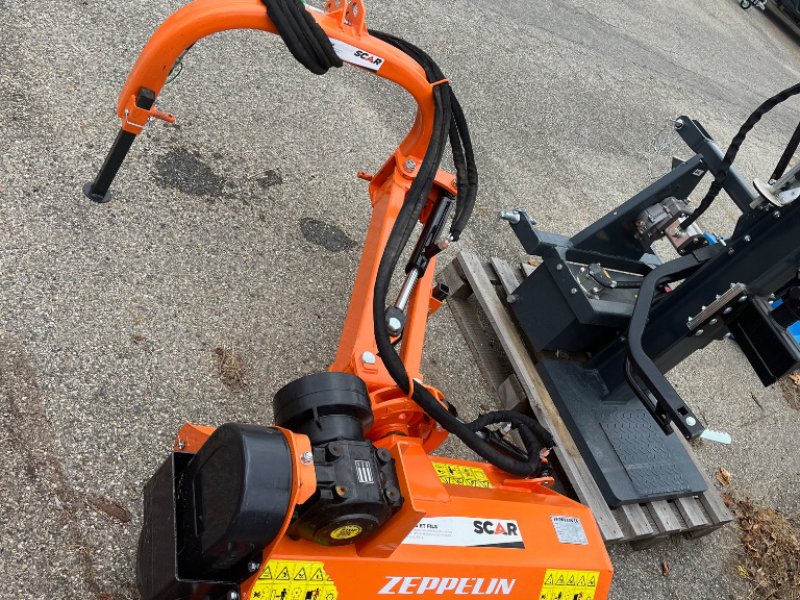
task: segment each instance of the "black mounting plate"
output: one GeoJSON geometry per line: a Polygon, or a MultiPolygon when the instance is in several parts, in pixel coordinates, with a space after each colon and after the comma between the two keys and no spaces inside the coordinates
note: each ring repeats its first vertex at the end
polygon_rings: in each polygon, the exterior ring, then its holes
{"type": "Polygon", "coordinates": [[[609,506],[665,500],[703,493],[707,487],[703,476],[676,433],[666,435],[631,389],[623,388],[629,394],[615,394],[614,400],[602,396],[603,385],[596,373],[573,361],[541,359],[537,363],[537,368],[567,427],[609,506]]]}

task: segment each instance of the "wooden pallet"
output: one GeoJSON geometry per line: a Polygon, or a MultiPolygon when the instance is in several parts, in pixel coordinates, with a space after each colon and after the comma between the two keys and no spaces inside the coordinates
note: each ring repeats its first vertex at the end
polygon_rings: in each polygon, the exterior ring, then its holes
{"type": "MultiPolygon", "coordinates": [[[[699,538],[731,521],[733,517],[712,484],[707,479],[708,491],[700,495],[613,508],[608,506],[549,395],[507,307],[507,298],[534,268],[524,263],[518,269],[499,259],[484,261],[470,253],[461,253],[443,272],[439,279],[450,287],[451,295],[447,303],[489,387],[499,398],[504,407],[530,409],[538,420],[552,432],[557,444],[555,454],[561,470],[578,499],[592,510],[606,543],[611,544],[630,542],[635,548],[644,548],[676,535],[699,538]]],[[[687,445],[690,455],[694,459],[691,448],[687,445]]]]}

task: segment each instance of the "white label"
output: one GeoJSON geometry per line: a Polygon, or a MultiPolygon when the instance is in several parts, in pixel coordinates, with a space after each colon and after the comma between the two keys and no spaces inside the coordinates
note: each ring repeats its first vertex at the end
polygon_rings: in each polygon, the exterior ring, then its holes
{"type": "Polygon", "coordinates": [[[369,461],[358,459],[354,461],[355,465],[356,475],[359,483],[373,484],[374,480],[371,465],[369,461]]]}
{"type": "Polygon", "coordinates": [[[379,71],[384,62],[384,59],[341,41],[333,38],[329,38],[337,55],[344,61],[363,68],[374,71],[379,71]]]}
{"type": "Polygon", "coordinates": [[[468,578],[444,577],[435,577],[387,576],[385,584],[378,593],[382,595],[448,595],[452,594],[459,595],[503,596],[512,594],[517,579],[472,577],[468,578]]]}
{"type": "Polygon", "coordinates": [[[430,546],[511,548],[525,549],[523,538],[517,521],[504,519],[490,519],[467,517],[434,517],[432,518],[423,518],[404,540],[403,544],[430,546]]]}
{"type": "Polygon", "coordinates": [[[556,534],[560,543],[565,544],[588,545],[588,540],[581,522],[579,518],[562,516],[551,516],[551,520],[553,524],[556,534]]]}

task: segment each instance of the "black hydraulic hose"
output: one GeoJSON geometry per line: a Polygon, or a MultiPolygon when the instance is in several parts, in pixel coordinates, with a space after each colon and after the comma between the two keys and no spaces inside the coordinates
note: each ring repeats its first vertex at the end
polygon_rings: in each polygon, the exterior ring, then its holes
{"type": "MultiPolygon", "coordinates": [[[[496,411],[483,415],[471,423],[464,423],[421,384],[412,386],[402,360],[395,350],[385,320],[385,310],[389,285],[393,273],[427,202],[449,138],[457,175],[457,206],[450,233],[451,240],[457,241],[471,215],[477,194],[478,176],[470,134],[462,109],[440,69],[430,56],[412,44],[393,36],[372,30],[372,35],[396,47],[417,61],[423,68],[430,83],[435,84],[433,91],[435,106],[434,129],[425,155],[394,225],[380,262],[375,284],[373,314],[378,351],[388,371],[402,391],[409,393],[425,412],[486,460],[501,469],[513,474],[526,476],[540,474],[543,469],[539,450],[553,448],[553,437],[530,416],[511,411],[496,411]],[[517,429],[522,439],[527,460],[520,460],[502,452],[482,438],[479,431],[489,425],[507,422],[517,429]]],[[[324,74],[332,66],[338,67],[342,65],[326,35],[299,0],[262,0],[270,17],[293,56],[315,74],[324,74]]]]}
{"type": "Polygon", "coordinates": [[[777,164],[770,179],[776,181],[782,177],[792,158],[800,145],[800,121],[777,164]]]}
{"type": "Polygon", "coordinates": [[[455,136],[451,128],[450,139],[454,154],[454,162],[459,168],[456,152],[461,149],[458,143],[459,137],[463,143],[463,148],[465,167],[466,190],[462,193],[459,189],[459,200],[456,205],[456,211],[451,229],[451,236],[453,241],[457,241],[471,216],[476,200],[478,188],[478,175],[471,138],[461,106],[454,94],[451,98],[453,117],[453,123],[457,131],[455,136]]]}
{"type": "MultiPolygon", "coordinates": [[[[455,416],[421,384],[412,385],[404,365],[393,345],[385,321],[385,311],[389,283],[405,247],[425,205],[449,135],[468,140],[469,146],[465,144],[463,154],[459,155],[459,145],[454,146],[455,160],[460,164],[462,179],[459,183],[459,199],[472,198],[466,202],[474,202],[477,182],[477,171],[463,113],[457,109],[460,118],[455,131],[452,126],[453,113],[452,96],[449,84],[445,82],[434,87],[436,106],[434,130],[425,156],[391,233],[380,262],[374,290],[373,313],[375,335],[379,354],[387,370],[404,393],[412,392],[412,397],[425,412],[487,461],[501,469],[513,474],[526,476],[540,474],[542,466],[537,446],[551,448],[554,444],[552,436],[532,418],[521,413],[502,411],[486,414],[469,425],[455,416]],[[477,432],[486,425],[509,422],[518,429],[523,440],[528,460],[524,461],[509,456],[485,441],[477,432]]],[[[411,44],[379,32],[370,32],[376,36],[406,52],[422,65],[430,82],[438,82],[444,79],[440,69],[426,54],[411,44]]],[[[470,214],[461,211],[462,226],[470,214]]]]}
{"type": "Polygon", "coordinates": [[[731,167],[742,144],[751,130],[761,119],[765,115],[779,104],[800,93],[800,82],[784,90],[770,98],[757,108],[744,123],[732,141],[724,157],[720,170],[705,196],[696,210],[682,222],[681,228],[685,230],[701,216],[712,204],[722,189],[731,167]]]}
{"type": "Polygon", "coordinates": [[[300,0],[261,0],[266,7],[270,19],[276,27],[280,36],[295,59],[312,72],[319,75],[325,74],[331,67],[341,67],[343,63],[336,53],[328,37],[300,0]]]}

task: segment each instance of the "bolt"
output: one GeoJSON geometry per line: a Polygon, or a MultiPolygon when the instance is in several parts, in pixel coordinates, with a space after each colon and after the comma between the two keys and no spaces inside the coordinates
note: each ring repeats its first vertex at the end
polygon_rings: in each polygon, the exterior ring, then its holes
{"type": "Polygon", "coordinates": [[[581,267],[580,269],[580,273],[586,273],[587,270],[586,267],[581,267]]]}
{"type": "Polygon", "coordinates": [[[308,451],[304,451],[306,452],[303,452],[300,458],[302,464],[307,465],[309,465],[313,463],[313,457],[314,459],[312,452],[308,451]]]}
{"type": "Polygon", "coordinates": [[[598,287],[594,287],[591,289],[591,293],[596,295],[599,294],[600,290],[600,288],[598,287]]]}
{"type": "Polygon", "coordinates": [[[714,318],[708,323],[712,326],[717,324],[718,323],[718,319],[716,318],[714,318]]]}
{"type": "Polygon", "coordinates": [[[413,172],[416,168],[417,167],[416,162],[412,159],[408,159],[404,164],[404,169],[409,172],[413,172]]]}
{"type": "Polygon", "coordinates": [[[752,239],[750,235],[745,235],[743,239],[744,239],[745,242],[749,243],[752,239]]]}
{"type": "Polygon", "coordinates": [[[387,322],[388,330],[391,335],[399,335],[402,331],[402,324],[401,320],[396,317],[390,317],[387,322]]]}
{"type": "Polygon", "coordinates": [[[576,295],[578,293],[578,289],[576,288],[572,288],[570,291],[572,295],[576,295]]]}
{"type": "Polygon", "coordinates": [[[780,211],[777,210],[773,212],[773,217],[777,218],[776,219],[781,217],[781,215],[780,211]]]}
{"type": "Polygon", "coordinates": [[[362,361],[365,365],[372,365],[376,364],[376,356],[372,353],[368,351],[363,352],[361,357],[362,361]]]}
{"type": "Polygon", "coordinates": [[[701,336],[704,332],[704,330],[702,329],[698,329],[695,335],[697,336],[701,336]]]}
{"type": "Polygon", "coordinates": [[[681,119],[677,119],[674,123],[675,129],[678,130],[682,129],[684,125],[684,121],[681,119]]]}
{"type": "Polygon", "coordinates": [[[736,251],[732,248],[731,247],[728,251],[728,255],[733,255],[735,252],[736,251]]]}
{"type": "Polygon", "coordinates": [[[697,424],[697,420],[693,417],[689,415],[686,419],[686,424],[691,427],[693,427],[697,424]]]}
{"type": "Polygon", "coordinates": [[[521,219],[520,213],[515,210],[502,209],[497,216],[501,219],[513,224],[519,223],[521,219]]]}
{"type": "Polygon", "coordinates": [[[738,301],[741,303],[744,303],[748,298],[748,296],[746,295],[744,295],[740,297],[738,301]]]}
{"type": "Polygon", "coordinates": [[[232,590],[228,592],[227,597],[228,600],[239,600],[240,597],[238,592],[232,590]]]}
{"type": "Polygon", "coordinates": [[[256,572],[259,568],[260,567],[260,563],[256,561],[251,561],[249,562],[248,563],[248,571],[252,573],[256,572]]]}
{"type": "Polygon", "coordinates": [[[733,310],[733,308],[732,307],[728,307],[724,309],[723,314],[726,315],[730,314],[733,310]]]}
{"type": "Polygon", "coordinates": [[[336,486],[335,489],[336,494],[344,499],[347,495],[347,488],[343,486],[336,486]]]}
{"type": "Polygon", "coordinates": [[[177,445],[179,450],[184,450],[186,446],[186,442],[184,440],[180,439],[177,441],[177,445]]]}
{"type": "Polygon", "coordinates": [[[564,267],[563,268],[563,264],[559,264],[556,266],[556,270],[558,271],[562,271],[564,267]]]}

